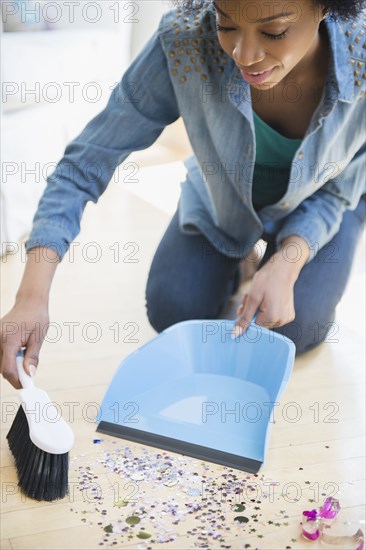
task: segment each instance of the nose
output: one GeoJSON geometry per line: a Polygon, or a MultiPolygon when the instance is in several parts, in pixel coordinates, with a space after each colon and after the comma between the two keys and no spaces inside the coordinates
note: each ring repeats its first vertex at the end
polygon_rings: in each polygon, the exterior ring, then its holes
{"type": "Polygon", "coordinates": [[[253,65],[258,66],[265,57],[266,56],[266,52],[260,44],[259,44],[252,38],[246,37],[248,38],[243,38],[238,41],[235,46],[232,55],[234,60],[237,64],[242,66],[248,68],[253,65]]]}

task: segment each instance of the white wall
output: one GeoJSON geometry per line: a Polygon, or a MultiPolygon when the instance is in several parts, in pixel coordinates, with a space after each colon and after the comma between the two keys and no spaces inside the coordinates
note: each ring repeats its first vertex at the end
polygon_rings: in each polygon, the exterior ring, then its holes
{"type": "Polygon", "coordinates": [[[136,56],[157,28],[162,15],[167,11],[173,7],[172,3],[167,0],[134,0],[133,4],[137,5],[138,10],[133,18],[138,20],[138,23],[133,23],[131,51],[132,58],[135,58],[136,56]]]}

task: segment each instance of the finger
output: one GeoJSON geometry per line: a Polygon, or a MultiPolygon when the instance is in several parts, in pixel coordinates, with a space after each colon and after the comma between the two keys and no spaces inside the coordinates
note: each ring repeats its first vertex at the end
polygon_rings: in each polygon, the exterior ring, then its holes
{"type": "Polygon", "coordinates": [[[35,375],[36,371],[39,361],[39,354],[42,343],[37,335],[34,331],[29,337],[26,346],[25,354],[23,363],[24,369],[28,375],[33,376],[35,375]]]}
{"type": "Polygon", "coordinates": [[[248,294],[245,293],[242,299],[242,302],[237,309],[236,314],[237,317],[241,315],[245,305],[247,298],[248,294]]]}
{"type": "Polygon", "coordinates": [[[244,307],[243,307],[235,324],[231,337],[234,339],[243,335],[246,331],[253,317],[259,306],[258,307],[259,302],[258,299],[254,298],[248,293],[245,297],[244,307]]]}
{"type": "Polygon", "coordinates": [[[244,307],[242,313],[236,323],[242,328],[242,333],[243,335],[246,331],[260,305],[260,300],[256,297],[254,297],[249,293],[244,307]]]}
{"type": "Polygon", "coordinates": [[[2,374],[5,379],[16,389],[21,389],[21,385],[19,379],[16,364],[16,357],[18,350],[17,346],[12,347],[8,345],[3,349],[2,366],[2,374]]]}

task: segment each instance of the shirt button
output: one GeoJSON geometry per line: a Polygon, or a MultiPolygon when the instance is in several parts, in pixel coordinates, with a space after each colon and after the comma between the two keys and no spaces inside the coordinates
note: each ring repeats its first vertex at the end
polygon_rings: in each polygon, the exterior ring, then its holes
{"type": "Polygon", "coordinates": [[[304,153],[303,152],[299,152],[301,153],[298,153],[298,159],[302,159],[304,157],[304,153]]]}
{"type": "Polygon", "coordinates": [[[281,204],[281,208],[286,209],[288,209],[290,207],[290,203],[288,202],[284,202],[281,204]]]}

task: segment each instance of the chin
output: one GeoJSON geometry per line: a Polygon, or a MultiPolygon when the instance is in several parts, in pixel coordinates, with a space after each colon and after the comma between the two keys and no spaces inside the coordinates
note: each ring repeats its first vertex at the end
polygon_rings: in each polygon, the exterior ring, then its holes
{"type": "Polygon", "coordinates": [[[273,88],[279,84],[279,82],[263,82],[265,83],[257,84],[250,84],[251,87],[260,90],[269,90],[273,88]]]}

